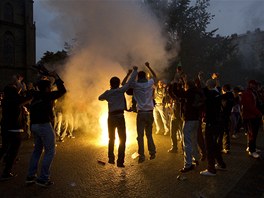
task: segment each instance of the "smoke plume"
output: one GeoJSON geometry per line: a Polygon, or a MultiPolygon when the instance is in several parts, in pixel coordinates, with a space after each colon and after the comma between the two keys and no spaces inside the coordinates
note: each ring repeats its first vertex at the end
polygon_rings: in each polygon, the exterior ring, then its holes
{"type": "Polygon", "coordinates": [[[139,70],[145,69],[143,66],[147,60],[158,75],[162,75],[162,71],[167,67],[167,63],[168,57],[165,51],[166,41],[162,35],[162,28],[155,17],[141,1],[115,0],[91,0],[87,1],[81,0],[48,0],[43,2],[51,12],[56,13],[56,16],[52,22],[51,26],[61,37],[65,41],[76,39],[77,43],[74,47],[70,60],[63,71],[63,79],[68,90],[66,101],[67,110],[71,112],[77,111],[80,115],[80,119],[85,120],[85,131],[99,134],[98,121],[102,112],[106,110],[106,102],[99,102],[97,97],[109,88],[109,81],[112,76],[117,76],[122,80],[128,70],[134,65],[139,66],[139,70]]]}

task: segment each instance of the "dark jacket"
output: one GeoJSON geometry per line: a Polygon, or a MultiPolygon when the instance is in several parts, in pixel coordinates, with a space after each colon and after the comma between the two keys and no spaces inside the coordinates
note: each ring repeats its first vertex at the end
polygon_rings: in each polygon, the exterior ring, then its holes
{"type": "Polygon", "coordinates": [[[222,103],[222,99],[221,95],[218,91],[214,90],[209,90],[206,88],[204,88],[205,100],[205,122],[208,124],[217,124],[221,123],[222,120],[223,122],[223,114],[222,103]]]}
{"type": "Polygon", "coordinates": [[[33,101],[31,102],[30,109],[30,114],[31,124],[41,124],[51,122],[55,121],[54,120],[54,114],[53,109],[54,105],[54,101],[62,96],[66,93],[66,90],[63,84],[62,80],[59,79],[54,82],[57,86],[58,91],[46,92],[36,91],[33,95],[33,101]]]}
{"type": "Polygon", "coordinates": [[[230,91],[231,92],[226,92],[226,93],[222,95],[222,103],[224,104],[223,107],[223,113],[226,118],[230,118],[229,117],[231,114],[232,107],[233,107],[235,103],[234,102],[234,96],[232,92],[230,91]]]}
{"type": "Polygon", "coordinates": [[[185,92],[183,88],[175,90],[174,89],[174,94],[179,98],[180,98],[186,102],[182,103],[183,105],[183,116],[185,121],[188,121],[199,120],[200,116],[200,108],[196,106],[195,105],[195,100],[197,95],[201,93],[198,92],[198,90],[195,86],[194,88],[190,88],[186,91],[185,92]]]}
{"type": "Polygon", "coordinates": [[[8,85],[4,90],[4,97],[2,101],[2,115],[1,126],[3,130],[11,130],[24,129],[23,114],[23,105],[24,105],[30,102],[31,98],[32,97],[23,97],[19,95],[17,89],[13,86],[8,85]]]}
{"type": "Polygon", "coordinates": [[[243,119],[254,119],[262,116],[261,112],[257,107],[256,94],[249,88],[243,92],[241,96],[242,114],[243,119]]]}

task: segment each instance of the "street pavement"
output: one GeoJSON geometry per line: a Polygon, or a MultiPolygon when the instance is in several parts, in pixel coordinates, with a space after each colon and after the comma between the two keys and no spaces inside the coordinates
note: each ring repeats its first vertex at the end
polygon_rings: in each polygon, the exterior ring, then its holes
{"type": "MultiPolygon", "coordinates": [[[[246,136],[241,133],[240,138],[232,141],[231,154],[224,154],[224,159],[227,165],[227,171],[218,171],[216,177],[208,177],[199,175],[199,172],[206,168],[206,161],[202,162],[193,170],[179,176],[179,169],[183,167],[183,156],[181,151],[175,154],[168,153],[167,151],[170,147],[170,140],[169,136],[157,135],[153,135],[157,150],[157,155],[155,160],[146,160],[143,164],[138,164],[136,160],[131,157],[133,153],[137,151],[136,134],[132,134],[133,141],[127,147],[126,151],[125,168],[119,168],[115,165],[107,164],[107,146],[98,144],[97,141],[88,134],[81,132],[75,132],[76,139],[67,139],[62,143],[57,143],[56,155],[52,165],[51,174],[51,179],[56,183],[48,188],[39,187],[35,184],[27,186],[25,180],[30,156],[33,149],[33,143],[32,139],[24,140],[22,147],[19,154],[19,160],[13,169],[18,175],[17,177],[5,182],[0,182],[0,198],[29,198],[33,197],[58,198],[62,197],[71,198],[175,198],[240,198],[264,198],[264,159],[254,159],[247,154],[246,150],[246,136]]],[[[264,150],[264,134],[262,130],[258,137],[258,147],[264,150]]],[[[147,147],[145,144],[145,153],[148,158],[147,147]]],[[[2,172],[3,166],[1,161],[0,169],[2,172]]]]}

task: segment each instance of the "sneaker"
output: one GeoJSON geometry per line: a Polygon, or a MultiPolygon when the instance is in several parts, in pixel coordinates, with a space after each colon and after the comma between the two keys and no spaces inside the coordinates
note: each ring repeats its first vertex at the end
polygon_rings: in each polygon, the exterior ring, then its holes
{"type": "Polygon", "coordinates": [[[64,139],[62,138],[60,138],[56,141],[59,142],[64,142],[64,139]]]}
{"type": "Polygon", "coordinates": [[[42,187],[46,187],[46,188],[54,184],[54,182],[50,181],[51,180],[45,181],[37,179],[36,182],[36,184],[42,187]]]}
{"type": "MultiPolygon", "coordinates": [[[[255,151],[255,152],[260,153],[261,151],[261,150],[256,148],[255,151]]],[[[246,151],[249,152],[249,147],[248,148],[247,146],[246,151]]]]}
{"type": "Polygon", "coordinates": [[[169,135],[171,133],[169,132],[165,132],[164,135],[165,136],[169,135]]]}
{"type": "Polygon", "coordinates": [[[250,153],[248,154],[254,158],[256,158],[256,159],[260,157],[260,155],[256,152],[248,152],[250,153]]]}
{"type": "Polygon", "coordinates": [[[150,156],[150,160],[152,160],[156,158],[156,156],[157,155],[153,154],[151,155],[150,156]]]}
{"type": "Polygon", "coordinates": [[[199,161],[197,160],[193,160],[193,164],[196,166],[200,165],[199,164],[199,161]]]}
{"type": "Polygon", "coordinates": [[[9,174],[4,174],[0,177],[0,181],[6,181],[16,177],[18,175],[14,173],[7,173],[9,174]]]}
{"type": "Polygon", "coordinates": [[[218,165],[220,164],[215,164],[215,168],[216,170],[225,171],[226,169],[226,167],[222,166],[218,165]]]}
{"type": "Polygon", "coordinates": [[[145,158],[143,157],[139,157],[138,162],[139,163],[143,163],[145,160],[145,158]]]}
{"type": "Polygon", "coordinates": [[[72,135],[68,135],[67,137],[73,139],[76,137],[72,135]]]}
{"type": "Polygon", "coordinates": [[[35,176],[28,176],[26,179],[25,183],[28,184],[32,184],[36,182],[37,177],[35,176]]]}
{"type": "Polygon", "coordinates": [[[206,168],[206,170],[200,172],[200,175],[207,176],[216,176],[216,173],[209,172],[206,168]]]}
{"type": "Polygon", "coordinates": [[[179,151],[176,149],[172,148],[168,150],[168,153],[177,153],[179,151]]]}
{"type": "Polygon", "coordinates": [[[223,149],[221,152],[225,154],[229,154],[230,152],[231,151],[227,149],[223,149]]]}
{"type": "Polygon", "coordinates": [[[236,134],[234,134],[230,137],[233,139],[238,139],[240,137],[236,134]]]}
{"type": "Polygon", "coordinates": [[[181,173],[185,173],[190,171],[194,169],[195,165],[192,164],[191,166],[186,168],[187,167],[185,167],[181,169],[180,170],[181,173]]]}

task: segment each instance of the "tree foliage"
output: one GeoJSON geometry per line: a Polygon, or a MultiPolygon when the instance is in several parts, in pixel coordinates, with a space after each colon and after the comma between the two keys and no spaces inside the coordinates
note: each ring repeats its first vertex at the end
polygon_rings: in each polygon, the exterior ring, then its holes
{"type": "Polygon", "coordinates": [[[146,2],[164,25],[164,31],[167,35],[167,50],[172,51],[179,48],[180,50],[171,61],[171,68],[174,69],[178,62],[181,62],[185,70],[189,73],[194,73],[200,70],[208,70],[209,72],[217,69],[217,66],[223,65],[229,55],[234,49],[231,43],[231,39],[228,37],[215,37],[214,35],[217,29],[208,32],[207,28],[214,16],[207,12],[210,0],[197,0],[195,4],[192,5],[190,0],[170,0],[166,1],[158,0],[146,0],[146,2]]]}
{"type": "Polygon", "coordinates": [[[60,64],[64,64],[68,57],[68,55],[66,51],[64,50],[60,51],[57,51],[56,53],[48,51],[46,51],[40,61],[42,64],[55,65],[60,64]]]}

